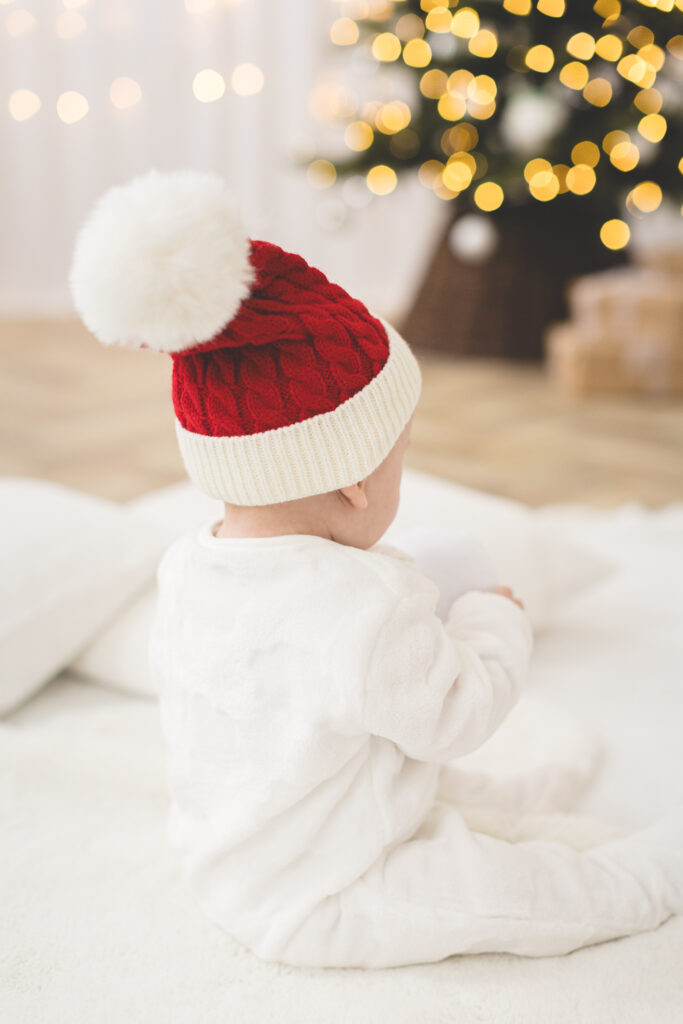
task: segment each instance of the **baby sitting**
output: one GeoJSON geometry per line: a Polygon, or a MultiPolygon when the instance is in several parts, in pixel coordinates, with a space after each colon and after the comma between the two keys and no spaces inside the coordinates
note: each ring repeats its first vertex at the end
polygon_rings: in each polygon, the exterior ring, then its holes
{"type": "Polygon", "coordinates": [[[298,256],[245,236],[223,182],[209,175],[152,173],[104,196],[79,236],[72,274],[73,296],[87,326],[105,343],[126,343],[171,353],[176,434],[187,471],[199,487],[225,504],[223,518],[186,532],[167,549],[158,570],[159,602],[149,651],[159,687],[171,800],[169,831],[205,914],[261,957],[297,965],[382,967],[439,960],[457,953],[506,952],[532,956],[553,955],[655,926],[683,908],[683,817],[679,810],[639,833],[580,852],[558,842],[536,840],[511,843],[469,829],[462,814],[454,761],[485,743],[513,707],[524,684],[533,640],[527,615],[510,589],[499,586],[485,554],[458,539],[461,570],[450,589],[437,586],[417,549],[411,554],[380,542],[397,511],[402,465],[420,389],[419,366],[401,335],[298,256]]]}

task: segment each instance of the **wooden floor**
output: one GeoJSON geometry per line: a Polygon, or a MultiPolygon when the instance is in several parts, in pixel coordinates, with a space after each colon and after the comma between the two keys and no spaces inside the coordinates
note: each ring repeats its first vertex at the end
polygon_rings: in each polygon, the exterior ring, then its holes
{"type": "MultiPolygon", "coordinates": [[[[454,360],[418,352],[425,383],[413,429],[407,464],[480,489],[509,496],[532,505],[570,501],[606,506],[634,500],[655,506],[683,499],[683,402],[655,398],[609,397],[574,399],[558,395],[540,367],[454,360]]],[[[185,477],[175,438],[170,390],[171,360],[165,355],[100,346],[74,321],[0,323],[0,473],[35,476],[60,482],[109,498],[124,500],[185,477]]]]}

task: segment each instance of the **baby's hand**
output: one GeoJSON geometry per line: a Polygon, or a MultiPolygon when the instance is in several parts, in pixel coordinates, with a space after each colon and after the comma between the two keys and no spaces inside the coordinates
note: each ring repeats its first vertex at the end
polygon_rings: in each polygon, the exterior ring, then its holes
{"type": "Polygon", "coordinates": [[[500,586],[493,589],[491,592],[499,594],[511,600],[522,609],[524,609],[524,605],[522,601],[515,597],[512,590],[508,587],[504,586],[500,586]]]}

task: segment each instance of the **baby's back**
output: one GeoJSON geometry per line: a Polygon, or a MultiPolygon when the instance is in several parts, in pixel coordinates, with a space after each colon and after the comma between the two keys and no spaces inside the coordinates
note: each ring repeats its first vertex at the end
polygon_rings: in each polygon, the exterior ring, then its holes
{"type": "Polygon", "coordinates": [[[170,839],[182,854],[206,912],[247,943],[276,915],[288,932],[323,898],[346,887],[369,867],[389,844],[411,835],[428,809],[436,784],[437,766],[408,759],[392,741],[372,735],[364,725],[365,682],[373,655],[375,639],[407,584],[405,564],[385,554],[351,548],[311,535],[238,539],[215,538],[207,524],[177,540],[165,554],[158,572],[159,598],[150,651],[159,689],[171,796],[170,839]]]}

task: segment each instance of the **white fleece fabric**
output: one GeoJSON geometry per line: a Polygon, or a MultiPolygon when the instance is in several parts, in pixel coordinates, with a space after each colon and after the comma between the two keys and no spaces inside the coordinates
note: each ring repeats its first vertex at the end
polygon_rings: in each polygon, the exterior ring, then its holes
{"type": "Polygon", "coordinates": [[[505,801],[506,812],[534,806],[534,793],[482,786],[452,763],[485,743],[517,701],[525,680],[532,640],[527,616],[499,594],[470,591],[453,602],[444,620],[436,612],[441,590],[401,551],[380,543],[368,552],[309,535],[242,539],[216,538],[210,522],[181,536],[165,553],[158,570],[159,600],[149,649],[159,691],[171,802],[168,837],[182,855],[190,881],[207,916],[265,960],[319,967],[385,967],[438,961],[456,953],[507,952],[533,956],[555,955],[622,935],[651,929],[683,908],[683,816],[678,808],[642,832],[582,851],[545,839],[510,842],[471,830],[462,811],[469,801],[505,801]]]}

